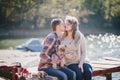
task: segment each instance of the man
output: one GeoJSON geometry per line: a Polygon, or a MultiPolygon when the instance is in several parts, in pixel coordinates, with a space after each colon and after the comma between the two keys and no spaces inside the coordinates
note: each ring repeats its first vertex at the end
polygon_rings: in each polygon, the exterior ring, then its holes
{"type": "Polygon", "coordinates": [[[57,19],[53,19],[51,22],[52,32],[48,34],[44,41],[42,49],[40,55],[40,61],[39,65],[38,70],[40,70],[44,71],[49,75],[57,77],[61,80],[68,80],[69,77],[69,80],[75,80],[76,78],[75,72],[67,68],[58,69],[54,69],[52,66],[52,64],[57,63],[59,63],[59,61],[58,57],[51,58],[51,55],[54,53],[56,53],[56,47],[60,45],[60,39],[62,38],[63,34],[63,33],[65,30],[65,28],[63,20],[59,18],[55,18],[57,19]]]}

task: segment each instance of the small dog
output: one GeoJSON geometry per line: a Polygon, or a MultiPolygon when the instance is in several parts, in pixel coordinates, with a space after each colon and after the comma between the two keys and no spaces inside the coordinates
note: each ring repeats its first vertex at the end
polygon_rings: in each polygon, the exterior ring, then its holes
{"type": "Polygon", "coordinates": [[[53,68],[55,68],[56,69],[60,67],[64,67],[65,63],[64,55],[66,50],[66,45],[59,45],[56,49],[57,53],[52,54],[52,58],[57,57],[59,61],[57,65],[57,63],[53,63],[53,66],[52,64],[53,68]]]}

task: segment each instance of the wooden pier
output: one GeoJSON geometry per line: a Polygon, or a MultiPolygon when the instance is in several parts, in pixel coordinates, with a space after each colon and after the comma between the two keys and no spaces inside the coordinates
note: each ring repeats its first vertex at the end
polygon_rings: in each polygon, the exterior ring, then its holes
{"type": "Polygon", "coordinates": [[[120,59],[111,58],[105,57],[104,58],[98,61],[94,61],[90,62],[92,63],[93,71],[93,75],[92,73],[93,77],[96,76],[105,76],[106,78],[106,80],[112,80],[112,73],[116,72],[120,72],[120,59]]]}
{"type": "MultiPolygon", "coordinates": [[[[105,57],[100,60],[98,61],[91,61],[91,62],[93,69],[93,74],[92,75],[93,77],[98,76],[105,76],[106,78],[106,80],[112,80],[112,73],[116,72],[120,72],[120,59],[112,58],[105,57]]],[[[11,77],[9,78],[13,80],[18,80],[18,76],[16,75],[17,71],[17,68],[14,66],[12,66],[4,64],[5,65],[1,64],[0,65],[0,76],[5,77],[7,76],[2,76],[1,73],[1,71],[8,71],[11,73],[7,74],[11,77]]],[[[38,74],[37,67],[33,67],[33,68],[26,69],[33,74],[33,75],[38,74]]],[[[59,80],[55,77],[50,77],[49,75],[49,77],[53,79],[51,80],[59,80]]]]}

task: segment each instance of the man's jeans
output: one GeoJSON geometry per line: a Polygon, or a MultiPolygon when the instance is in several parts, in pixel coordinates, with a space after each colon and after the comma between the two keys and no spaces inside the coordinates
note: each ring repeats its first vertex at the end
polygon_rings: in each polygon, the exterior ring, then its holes
{"type": "Polygon", "coordinates": [[[76,76],[75,72],[68,68],[67,68],[53,69],[52,67],[48,67],[50,68],[45,68],[40,70],[44,71],[49,75],[59,78],[61,80],[76,80],[76,76]]]}
{"type": "Polygon", "coordinates": [[[90,64],[84,63],[83,66],[84,71],[83,74],[81,70],[78,66],[78,64],[72,64],[67,67],[74,71],[76,72],[76,80],[92,80],[92,68],[90,64]]]}

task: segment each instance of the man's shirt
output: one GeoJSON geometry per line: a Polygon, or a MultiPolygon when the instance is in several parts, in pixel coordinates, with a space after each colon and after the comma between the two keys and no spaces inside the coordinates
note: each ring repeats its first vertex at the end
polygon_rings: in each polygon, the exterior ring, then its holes
{"type": "Polygon", "coordinates": [[[56,33],[52,33],[48,34],[48,35],[45,39],[43,44],[42,49],[40,53],[40,58],[39,69],[44,68],[45,68],[51,65],[51,60],[52,62],[51,58],[51,55],[54,53],[56,53],[56,48],[59,44],[60,46],[60,39],[59,41],[58,37],[56,33]]]}

